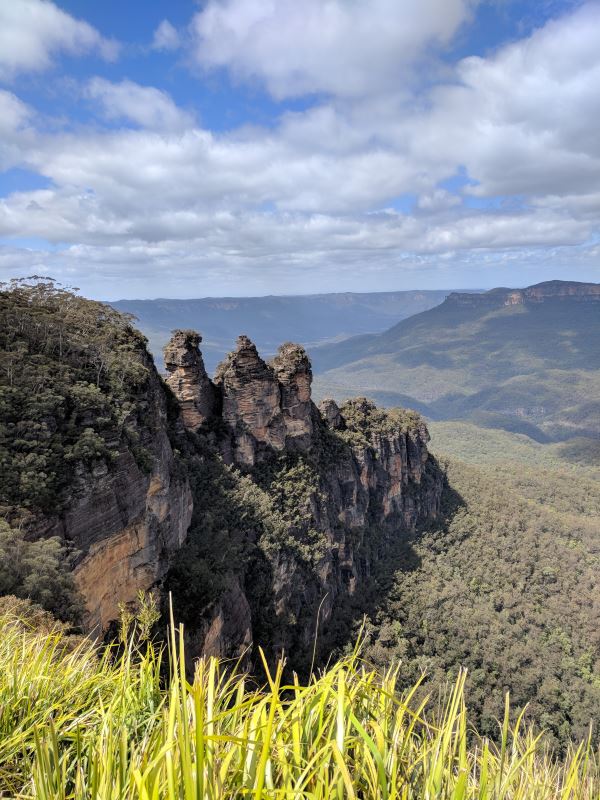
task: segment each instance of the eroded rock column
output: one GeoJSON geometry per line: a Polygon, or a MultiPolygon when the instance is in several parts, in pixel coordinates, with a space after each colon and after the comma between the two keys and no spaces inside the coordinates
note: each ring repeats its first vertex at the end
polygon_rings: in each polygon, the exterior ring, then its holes
{"type": "Polygon", "coordinates": [[[164,362],[168,374],[166,382],[179,401],[184,424],[188,429],[195,430],[215,416],[218,405],[218,395],[216,389],[207,374],[199,347],[202,338],[197,332],[189,330],[175,330],[164,350],[164,362]]]}
{"type": "Polygon", "coordinates": [[[239,336],[235,350],[218,367],[215,381],[222,394],[222,419],[232,434],[232,457],[235,462],[243,466],[253,466],[259,459],[261,451],[266,447],[279,451],[284,449],[286,431],[281,406],[281,389],[273,369],[261,359],[255,346],[247,336],[239,336]]]}
{"type": "Polygon", "coordinates": [[[281,406],[286,432],[286,445],[297,450],[308,450],[312,444],[313,426],[313,406],[311,400],[312,371],[310,362],[304,349],[300,345],[289,343],[281,345],[272,363],[276,376],[281,388],[281,406]]]}

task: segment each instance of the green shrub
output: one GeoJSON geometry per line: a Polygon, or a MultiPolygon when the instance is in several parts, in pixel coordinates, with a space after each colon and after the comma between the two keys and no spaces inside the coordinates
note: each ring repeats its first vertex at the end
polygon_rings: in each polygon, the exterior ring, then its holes
{"type": "Polygon", "coordinates": [[[19,598],[27,598],[61,619],[76,622],[82,610],[81,600],[77,592],[70,570],[71,556],[57,537],[32,541],[25,540],[24,531],[11,528],[5,521],[0,519],[0,595],[13,595],[19,598]]]}

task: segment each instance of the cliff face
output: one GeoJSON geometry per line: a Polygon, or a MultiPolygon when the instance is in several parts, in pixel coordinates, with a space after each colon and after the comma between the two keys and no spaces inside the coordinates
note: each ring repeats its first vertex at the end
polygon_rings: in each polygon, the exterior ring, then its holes
{"type": "Polygon", "coordinates": [[[133,603],[139,591],[167,588],[173,592],[175,613],[186,625],[191,654],[241,655],[254,640],[273,653],[282,648],[294,654],[295,666],[310,652],[315,628],[326,624],[338,606],[368,581],[373,561],[384,557],[392,541],[438,513],[442,479],[435,461],[427,454],[427,432],[418,415],[400,411],[384,413],[362,398],[339,407],[331,400],[318,409],[311,400],[312,368],[302,347],[284,343],[271,363],[264,362],[248,337],[239,337],[236,350],[219,366],[214,381],[208,377],[199,348],[201,337],[192,330],[176,331],[166,348],[167,385],[160,379],[144,340],[127,319],[106,305],[84,299],[49,282],[30,284],[26,281],[0,293],[0,398],[0,516],[3,528],[31,541],[55,536],[56,574],[44,577],[34,564],[19,572],[14,588],[25,596],[37,578],[40,600],[65,618],[74,619],[79,609],[73,578],[85,603],[84,627],[100,634],[119,618],[121,604],[133,603]]]}
{"type": "Polygon", "coordinates": [[[536,304],[550,301],[571,300],[583,302],[600,302],[600,284],[565,281],[547,281],[522,289],[497,288],[480,294],[474,293],[451,293],[448,297],[446,302],[464,307],[479,308],[485,307],[496,308],[503,306],[526,305],[530,303],[536,304]]]}
{"type": "Polygon", "coordinates": [[[37,517],[31,531],[32,536],[58,536],[73,545],[79,554],[74,571],[75,580],[85,603],[85,628],[98,633],[119,618],[119,603],[134,603],[138,592],[159,586],[166,573],[170,558],[184,543],[191,517],[193,501],[187,476],[176,464],[167,429],[167,402],[163,387],[150,358],[144,351],[142,355],[148,378],[135,400],[143,422],[131,421],[129,436],[135,435],[138,449],[143,448],[144,462],[138,463],[131,448],[122,440],[113,440],[111,459],[98,459],[89,464],[78,462],[74,465],[68,500],[62,513],[51,517],[37,517]]]}
{"type": "MultiPolygon", "coordinates": [[[[278,526],[275,541],[265,547],[264,537],[250,536],[252,548],[248,562],[229,565],[220,597],[197,622],[193,638],[195,650],[232,656],[239,654],[252,638],[276,649],[299,652],[309,649],[317,622],[325,625],[342,599],[355,592],[369,576],[372,560],[383,556],[392,538],[402,535],[439,514],[442,474],[427,450],[428,433],[422,420],[412,412],[382,412],[366,399],[347,402],[341,409],[330,399],[318,409],[311,400],[312,367],[302,347],[284,344],[270,364],[261,359],[251,341],[242,335],[234,352],[220,365],[210,390],[219,392],[215,406],[223,411],[212,418],[211,433],[194,418],[183,416],[187,428],[197,436],[210,435],[229,469],[240,470],[253,482],[278,526]],[[256,563],[262,563],[260,581],[269,585],[257,587],[256,563]]],[[[202,363],[194,339],[176,334],[165,350],[179,349],[177,362],[202,363]]],[[[189,395],[186,386],[169,383],[183,402],[189,395]]],[[[198,386],[200,381],[189,374],[189,385],[198,386]]]]}

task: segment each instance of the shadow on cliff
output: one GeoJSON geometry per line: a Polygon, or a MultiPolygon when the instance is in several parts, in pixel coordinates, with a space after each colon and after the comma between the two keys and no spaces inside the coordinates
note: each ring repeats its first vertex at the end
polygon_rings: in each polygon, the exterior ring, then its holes
{"type": "Polygon", "coordinates": [[[214,444],[214,436],[217,432],[207,429],[200,435],[188,432],[183,436],[179,434],[177,442],[182,459],[181,467],[188,475],[194,500],[194,509],[186,542],[173,559],[165,581],[165,597],[172,593],[176,621],[184,623],[189,659],[196,658],[204,651],[235,659],[248,649],[253,637],[253,627],[270,632],[270,623],[275,617],[274,599],[270,591],[273,581],[272,567],[258,545],[265,532],[264,500],[253,482],[225,466],[214,444]]]}
{"type": "Polygon", "coordinates": [[[354,594],[339,599],[330,620],[320,629],[316,647],[316,664],[320,667],[353,649],[361,635],[368,637],[370,632],[378,629],[378,612],[384,607],[389,596],[402,575],[419,570],[423,560],[414,546],[426,531],[447,529],[455,514],[467,505],[465,500],[449,483],[445,473],[440,512],[436,520],[421,525],[413,532],[394,532],[394,540],[387,543],[382,555],[373,557],[370,572],[354,594]]]}

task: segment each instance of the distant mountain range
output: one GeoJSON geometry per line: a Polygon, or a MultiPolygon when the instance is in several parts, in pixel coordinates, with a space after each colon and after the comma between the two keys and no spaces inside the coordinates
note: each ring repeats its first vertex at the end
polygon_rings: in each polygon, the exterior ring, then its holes
{"type": "Polygon", "coordinates": [[[560,440],[579,435],[600,438],[600,284],[552,281],[521,289],[501,288],[482,293],[451,293],[442,304],[404,320],[380,334],[357,336],[335,344],[311,348],[310,354],[317,379],[314,393],[339,399],[363,393],[384,404],[412,407],[434,419],[469,419],[485,425],[526,433],[539,441],[560,440]]]}
{"type": "Polygon", "coordinates": [[[450,292],[443,290],[363,293],[340,293],[297,296],[274,296],[243,298],[163,299],[149,300],[121,300],[110,304],[119,310],[134,314],[138,320],[137,325],[147,337],[158,367],[162,369],[162,350],[174,328],[193,328],[203,335],[202,350],[208,372],[212,373],[217,365],[234,346],[237,335],[245,334],[252,339],[263,356],[273,355],[282,341],[297,341],[308,347],[345,338],[359,334],[381,332],[396,322],[440,304],[450,292]]]}

